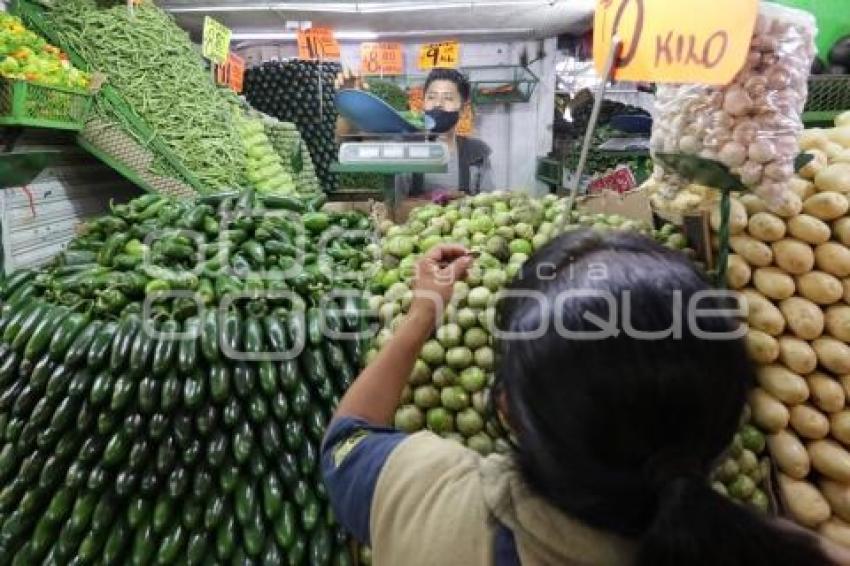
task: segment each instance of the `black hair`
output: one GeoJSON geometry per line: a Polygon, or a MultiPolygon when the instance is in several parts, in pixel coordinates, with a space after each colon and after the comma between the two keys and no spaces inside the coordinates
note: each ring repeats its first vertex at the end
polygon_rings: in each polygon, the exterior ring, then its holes
{"type": "Polygon", "coordinates": [[[723,339],[699,337],[699,332],[735,332],[739,322],[720,310],[733,306],[718,296],[699,298],[699,308],[713,311],[709,316],[703,311],[696,329],[689,324],[686,307],[712,287],[686,256],[639,235],[581,230],[557,237],[527,261],[499,304],[498,325],[502,332],[530,332],[548,320],[550,329],[537,339],[501,339],[495,391],[504,391],[509,420],[517,441],[515,458],[529,487],[568,515],[596,528],[639,540],[636,566],[796,565],[829,563],[812,536],[781,531],[761,516],[717,494],[709,484],[708,475],[736,432],[754,374],[742,341],[727,334],[723,339]],[[571,332],[593,332],[605,327],[598,320],[616,322],[617,336],[588,340],[568,338],[552,329],[557,316],[571,332]],[[628,329],[650,332],[669,329],[678,316],[682,318],[681,337],[641,338],[628,329]]]}
{"type": "Polygon", "coordinates": [[[443,80],[452,82],[456,85],[463,102],[469,101],[471,92],[470,84],[467,78],[457,70],[448,68],[434,68],[429,74],[426,79],[423,92],[427,92],[428,89],[433,82],[439,80],[443,80]]]}

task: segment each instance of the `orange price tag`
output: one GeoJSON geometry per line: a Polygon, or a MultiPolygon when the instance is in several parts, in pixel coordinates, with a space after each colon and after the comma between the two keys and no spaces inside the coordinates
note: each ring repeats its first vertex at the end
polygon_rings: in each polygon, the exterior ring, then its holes
{"type": "Polygon", "coordinates": [[[299,30],[297,34],[298,56],[301,59],[311,60],[316,59],[334,59],[338,60],[340,57],[340,48],[332,30],[328,28],[312,28],[307,30],[299,30]]]}
{"type": "Polygon", "coordinates": [[[456,41],[447,41],[447,42],[427,44],[420,46],[419,63],[419,70],[428,70],[439,67],[446,68],[455,68],[458,66],[460,57],[460,44],[456,41]]]}
{"type": "Polygon", "coordinates": [[[228,76],[228,84],[236,93],[240,93],[243,91],[245,70],[245,60],[241,57],[232,53],[229,55],[228,64],[229,69],[228,76]]]}
{"type": "Polygon", "coordinates": [[[229,86],[233,90],[238,93],[242,92],[243,88],[245,69],[245,60],[239,56],[233,53],[229,53],[227,61],[224,65],[214,65],[216,84],[229,86]]]}
{"type": "Polygon", "coordinates": [[[742,67],[747,56],[758,13],[758,0],[675,0],[597,0],[594,24],[594,59],[597,72],[604,74],[606,59],[612,47],[614,35],[623,41],[614,75],[616,80],[708,84],[719,85],[728,84],[742,67]]]}
{"type": "Polygon", "coordinates": [[[361,66],[360,70],[362,75],[400,75],[404,73],[404,69],[403,48],[401,43],[376,43],[362,43],[360,48],[361,54],[361,66]]]}

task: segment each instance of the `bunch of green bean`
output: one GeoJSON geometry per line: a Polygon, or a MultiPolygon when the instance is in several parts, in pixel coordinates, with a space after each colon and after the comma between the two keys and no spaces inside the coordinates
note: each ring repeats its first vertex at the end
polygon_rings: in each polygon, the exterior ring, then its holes
{"type": "MultiPolygon", "coordinates": [[[[59,35],[62,45],[78,52],[94,70],[104,73],[109,84],[116,88],[132,108],[186,167],[210,191],[245,185],[245,158],[240,139],[232,123],[233,114],[227,101],[218,91],[205,67],[198,48],[167,13],[147,2],[130,12],[125,5],[102,9],[92,0],[65,0],[47,12],[47,22],[59,35]]],[[[106,118],[123,124],[138,138],[118,111],[109,104],[100,103],[95,108],[106,118]]],[[[160,157],[153,166],[161,174],[171,171],[160,157]]],[[[151,140],[138,139],[147,145],[151,140]]]]}

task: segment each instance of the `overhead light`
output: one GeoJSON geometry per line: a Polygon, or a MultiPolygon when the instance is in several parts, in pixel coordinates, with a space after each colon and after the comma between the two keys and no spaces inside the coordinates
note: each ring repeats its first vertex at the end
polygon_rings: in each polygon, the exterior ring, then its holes
{"type": "Polygon", "coordinates": [[[378,33],[370,31],[335,31],[334,36],[339,40],[371,40],[378,39],[379,35],[378,33]]]}
{"type": "MultiPolygon", "coordinates": [[[[271,41],[278,40],[282,41],[286,40],[293,41],[297,38],[297,34],[293,32],[234,32],[230,38],[235,41],[271,41]]],[[[379,34],[369,31],[337,31],[333,33],[337,40],[361,40],[361,41],[378,39],[379,34]]]]}
{"type": "MultiPolygon", "coordinates": [[[[498,28],[496,29],[475,29],[441,30],[391,31],[378,32],[364,31],[337,31],[333,33],[337,40],[361,41],[376,40],[384,38],[426,38],[456,36],[497,36],[502,35],[521,36],[525,35],[530,36],[535,32],[533,28],[498,28]]],[[[287,32],[237,32],[232,33],[232,40],[237,41],[294,41],[297,37],[297,33],[287,32]]]]}
{"type": "Polygon", "coordinates": [[[362,13],[414,12],[419,11],[461,9],[471,9],[491,7],[538,6],[555,6],[564,0],[474,0],[470,1],[442,2],[416,2],[406,1],[384,2],[358,2],[350,3],[334,2],[330,3],[320,2],[294,2],[254,3],[235,5],[170,6],[166,3],[164,7],[168,11],[174,13],[210,13],[263,11],[296,12],[362,13]]]}
{"type": "Polygon", "coordinates": [[[285,40],[296,40],[296,33],[286,32],[259,32],[255,33],[245,32],[233,32],[231,38],[234,41],[262,41],[285,40]]]}

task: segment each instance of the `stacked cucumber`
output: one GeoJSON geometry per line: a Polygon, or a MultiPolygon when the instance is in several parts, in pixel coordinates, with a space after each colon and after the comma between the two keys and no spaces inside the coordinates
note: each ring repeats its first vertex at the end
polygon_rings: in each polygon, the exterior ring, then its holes
{"type": "Polygon", "coordinates": [[[334,101],[337,77],[341,70],[340,63],[297,60],[284,61],[269,61],[248,70],[245,77],[245,95],[250,104],[259,110],[276,118],[296,125],[309,150],[322,190],[332,192],[338,189],[338,177],[330,171],[330,165],[337,160],[338,149],[335,139],[337,112],[334,101]]]}
{"type": "Polygon", "coordinates": [[[114,208],[113,214],[92,221],[55,264],[39,272],[18,272],[4,282],[0,312],[0,563],[25,564],[349,564],[347,537],[335,524],[319,473],[319,447],[330,413],[361,362],[362,342],[328,340],[322,328],[355,331],[365,323],[357,311],[363,300],[354,294],[330,301],[339,309],[315,308],[335,288],[362,288],[360,274],[369,266],[362,234],[345,234],[344,228],[369,229],[368,219],[355,213],[327,214],[313,210],[320,204],[284,197],[254,198],[251,194],[221,195],[183,204],[153,194],[114,208]],[[326,249],[317,249],[320,239],[332,242],[326,249]],[[286,350],[301,352],[293,358],[282,355],[286,350]],[[161,296],[168,291],[180,291],[180,296],[161,296]]]}
{"type": "Polygon", "coordinates": [[[295,125],[289,122],[282,122],[269,116],[264,116],[264,122],[265,132],[285,168],[290,171],[296,183],[297,192],[301,194],[310,194],[321,190],[320,186],[308,147],[303,141],[295,125]]]}

